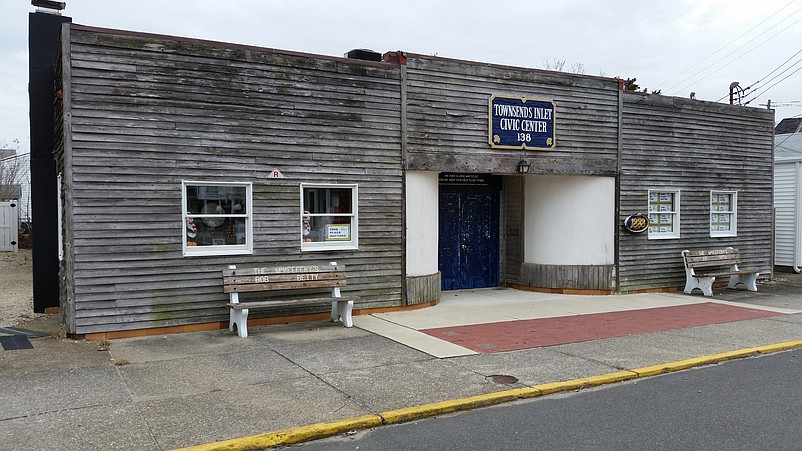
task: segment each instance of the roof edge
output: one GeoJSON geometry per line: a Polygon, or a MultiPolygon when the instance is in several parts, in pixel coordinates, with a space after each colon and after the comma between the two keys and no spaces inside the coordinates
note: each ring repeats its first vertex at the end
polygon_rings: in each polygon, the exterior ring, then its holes
{"type": "Polygon", "coordinates": [[[243,44],[171,35],[156,33],[142,32],[91,26],[73,23],[69,23],[71,29],[77,30],[148,39],[160,39],[191,43],[222,46],[230,48],[279,54],[298,57],[309,58],[385,68],[397,67],[397,64],[364,60],[351,58],[317,54],[243,44]]]}

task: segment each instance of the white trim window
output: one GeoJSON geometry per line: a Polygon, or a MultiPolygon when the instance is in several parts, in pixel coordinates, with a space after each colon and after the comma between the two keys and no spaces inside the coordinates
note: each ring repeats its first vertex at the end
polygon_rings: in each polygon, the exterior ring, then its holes
{"type": "Polygon", "coordinates": [[[182,208],[183,256],[241,255],[253,253],[252,222],[252,183],[235,182],[182,181],[182,208]]]}
{"type": "Polygon", "coordinates": [[[299,231],[302,251],[314,251],[358,249],[358,186],[354,184],[311,184],[301,183],[300,188],[301,195],[300,222],[299,231]]]}
{"type": "Polygon", "coordinates": [[[658,189],[648,190],[648,212],[650,224],[648,231],[648,239],[672,239],[680,237],[680,190],[658,189]]]}
{"type": "Polygon", "coordinates": [[[711,191],[710,196],[710,237],[730,237],[737,236],[737,191],[711,191]]]}

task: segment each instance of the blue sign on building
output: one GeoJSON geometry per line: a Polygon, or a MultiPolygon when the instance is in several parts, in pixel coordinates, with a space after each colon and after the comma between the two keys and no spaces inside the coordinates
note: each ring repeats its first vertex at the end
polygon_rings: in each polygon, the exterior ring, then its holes
{"type": "Polygon", "coordinates": [[[555,104],[553,100],[532,99],[520,97],[497,95],[490,96],[489,105],[489,118],[490,122],[489,143],[492,148],[509,149],[552,149],[555,145],[555,104]]]}

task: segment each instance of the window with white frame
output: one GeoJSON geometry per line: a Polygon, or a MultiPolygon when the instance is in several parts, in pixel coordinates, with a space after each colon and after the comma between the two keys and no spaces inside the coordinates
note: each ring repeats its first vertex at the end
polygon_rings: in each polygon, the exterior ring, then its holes
{"type": "Polygon", "coordinates": [[[711,191],[710,198],[710,236],[714,237],[737,236],[737,191],[711,191]]]}
{"type": "Polygon", "coordinates": [[[183,256],[236,255],[251,254],[253,250],[252,227],[252,183],[188,181],[182,181],[183,256]]]}
{"type": "Polygon", "coordinates": [[[668,239],[680,237],[680,190],[675,190],[656,189],[648,191],[648,213],[650,224],[648,231],[648,239],[668,239]]]}
{"type": "Polygon", "coordinates": [[[300,234],[302,251],[312,251],[346,249],[358,249],[358,185],[344,184],[301,184],[300,234]]]}

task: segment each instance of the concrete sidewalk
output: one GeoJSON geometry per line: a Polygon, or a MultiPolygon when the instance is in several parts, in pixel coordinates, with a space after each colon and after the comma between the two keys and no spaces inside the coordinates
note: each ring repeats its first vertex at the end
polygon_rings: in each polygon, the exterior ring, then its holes
{"type": "MultiPolygon", "coordinates": [[[[484,397],[515,388],[531,394],[532,386],[614,373],[748,348],[791,342],[791,346],[802,345],[802,276],[778,274],[778,280],[760,284],[758,293],[717,288],[713,299],[679,293],[614,296],[569,296],[496,289],[445,293],[440,305],[422,310],[354,317],[354,329],[322,321],[250,328],[250,337],[241,339],[227,330],[114,340],[107,344],[46,337],[29,339],[34,348],[0,351],[0,450],[126,449],[159,450],[190,446],[315,424],[359,418],[377,419],[379,414],[417,406],[471,397],[484,397]],[[774,316],[501,352],[476,352],[425,332],[433,328],[530,320],[702,304],[710,302],[752,312],[769,312],[774,316]]],[[[54,318],[21,327],[46,330],[53,327],[54,318]]]]}

